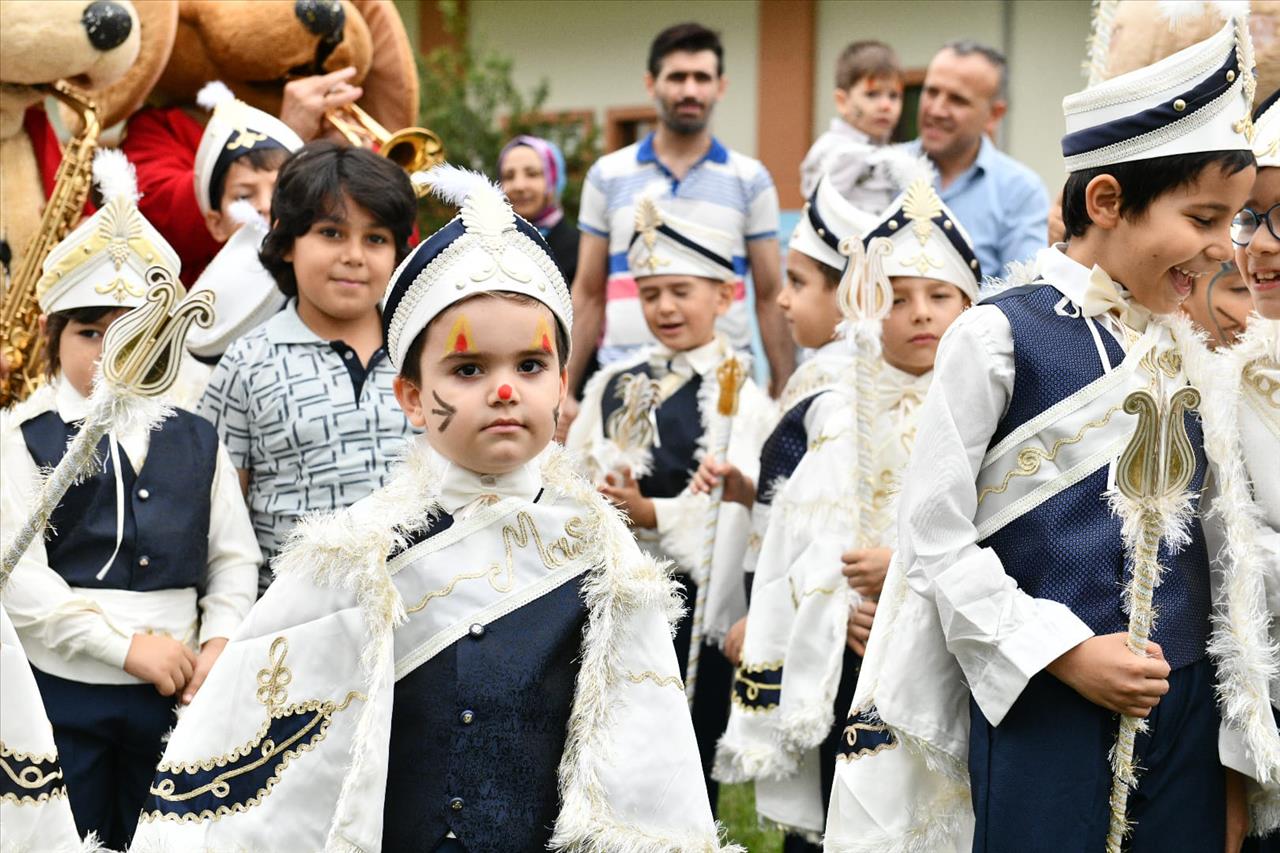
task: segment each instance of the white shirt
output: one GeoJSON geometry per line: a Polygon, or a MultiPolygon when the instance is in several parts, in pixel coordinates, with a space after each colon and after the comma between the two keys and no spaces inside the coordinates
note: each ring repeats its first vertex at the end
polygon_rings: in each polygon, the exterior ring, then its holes
{"type": "MultiPolygon", "coordinates": [[[[936,605],[948,648],[960,664],[975,700],[989,720],[997,725],[1032,676],[1067,651],[1092,636],[1091,629],[1064,604],[1027,595],[1006,572],[996,552],[976,545],[977,475],[991,439],[1008,408],[1015,379],[1012,332],[1005,314],[994,306],[979,305],[961,314],[946,332],[939,347],[931,389],[921,411],[915,448],[905,475],[899,507],[899,549],[910,587],[936,605]]],[[[1055,247],[1043,250],[1037,258],[1038,271],[1069,299],[1079,304],[1092,273],[1055,247]]],[[[1099,325],[1124,345],[1125,337],[1116,319],[1104,314],[1099,325]]]]}
{"type": "MultiPolygon", "coordinates": [[[[136,626],[140,630],[157,605],[166,610],[185,609],[190,612],[166,612],[163,618],[175,625],[199,623],[198,633],[176,637],[194,647],[216,637],[230,637],[255,602],[257,570],[262,559],[235,471],[225,449],[220,443],[211,490],[206,582],[202,596],[194,590],[143,591],[74,589],[50,567],[43,537],[37,536],[15,566],[3,600],[29,656],[50,674],[87,683],[121,684],[142,683],[122,670],[136,626]]],[[[0,454],[5,472],[0,489],[0,532],[8,542],[25,522],[36,497],[37,470],[21,431],[21,423],[52,409],[68,424],[85,417],[88,401],[66,382],[57,378],[14,408],[4,412],[0,428],[0,454]]],[[[116,436],[135,470],[142,470],[149,446],[149,433],[133,431],[116,436]]]]}

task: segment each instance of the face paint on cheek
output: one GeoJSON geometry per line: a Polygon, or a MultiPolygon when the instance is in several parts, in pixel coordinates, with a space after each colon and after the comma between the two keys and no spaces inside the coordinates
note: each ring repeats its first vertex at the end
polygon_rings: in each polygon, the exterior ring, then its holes
{"type": "Polygon", "coordinates": [[[513,392],[513,390],[511,386],[507,384],[502,384],[497,390],[497,394],[500,400],[507,401],[511,399],[513,392]]]}
{"type": "Polygon", "coordinates": [[[439,431],[442,433],[446,430],[457,411],[457,408],[446,402],[433,390],[432,395],[438,407],[431,409],[431,414],[444,417],[439,426],[439,431]]]}
{"type": "Polygon", "coordinates": [[[465,315],[461,315],[455,321],[450,330],[446,340],[444,355],[469,352],[473,339],[470,323],[465,315]]]}

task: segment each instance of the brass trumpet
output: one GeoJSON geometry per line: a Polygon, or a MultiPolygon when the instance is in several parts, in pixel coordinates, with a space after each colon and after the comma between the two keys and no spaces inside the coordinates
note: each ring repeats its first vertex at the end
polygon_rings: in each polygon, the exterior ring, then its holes
{"type": "MultiPolygon", "coordinates": [[[[445,161],[444,146],[438,135],[424,127],[407,127],[392,133],[356,104],[352,103],[340,109],[331,111],[325,116],[331,125],[353,146],[371,149],[395,163],[407,172],[411,177],[445,161]]],[[[421,199],[428,191],[428,185],[413,180],[414,191],[421,199]]]]}

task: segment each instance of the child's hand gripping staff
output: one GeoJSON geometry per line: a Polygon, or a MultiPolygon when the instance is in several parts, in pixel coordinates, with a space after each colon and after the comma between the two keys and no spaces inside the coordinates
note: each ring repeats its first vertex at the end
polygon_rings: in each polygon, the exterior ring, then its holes
{"type": "Polygon", "coordinates": [[[169,409],[157,398],[173,385],[178,373],[186,336],[193,323],[209,329],[214,319],[213,294],[204,290],[184,300],[185,291],[166,268],[154,265],[145,273],[148,286],[145,303],[111,324],[104,337],[102,358],[89,403],[89,412],[63,458],[43,482],[30,516],[4,553],[0,576],[0,589],[5,585],[11,572],[36,535],[43,533],[51,514],[72,484],[93,472],[100,463],[94,450],[107,431],[123,431],[136,425],[148,431],[165,418],[169,409]]]}
{"type": "MultiPolygon", "coordinates": [[[[1185,428],[1184,412],[1200,405],[1200,392],[1192,387],[1181,387],[1164,404],[1145,389],[1127,395],[1123,410],[1138,417],[1137,427],[1121,457],[1117,473],[1117,493],[1112,494],[1112,506],[1122,518],[1125,547],[1133,567],[1133,576],[1125,592],[1129,620],[1127,646],[1134,654],[1146,657],[1154,618],[1153,591],[1160,582],[1159,546],[1163,538],[1175,546],[1187,542],[1186,523],[1192,511],[1192,494],[1186,491],[1195,471],[1195,456],[1185,428]]],[[[1113,782],[1110,798],[1111,817],[1107,839],[1107,853],[1119,853],[1130,826],[1125,816],[1129,790],[1137,785],[1137,770],[1133,762],[1136,733],[1145,730],[1145,719],[1124,714],[1121,719],[1117,741],[1111,756],[1113,782]]]]}
{"type": "MultiPolygon", "coordinates": [[[[893,307],[893,288],[883,268],[883,259],[893,253],[893,243],[885,237],[876,237],[866,248],[856,235],[841,240],[838,251],[848,258],[837,295],[844,321],[840,329],[855,348],[853,385],[855,394],[856,446],[855,494],[860,512],[872,506],[874,487],[873,431],[877,396],[876,379],[882,365],[881,352],[882,321],[893,307]]],[[[871,540],[870,524],[858,523],[854,548],[863,549],[875,547],[881,543],[871,540]]]]}
{"type": "MultiPolygon", "coordinates": [[[[724,491],[724,484],[722,479],[711,491],[705,517],[705,541],[699,566],[694,581],[697,586],[685,683],[686,694],[691,708],[694,700],[697,674],[704,632],[706,598],[711,576],[718,522],[724,491]]],[[[713,459],[727,459],[733,420],[737,413],[740,390],[748,373],[741,357],[731,352],[717,368],[718,395],[716,416],[711,420],[712,441],[709,447],[713,459]]]]}

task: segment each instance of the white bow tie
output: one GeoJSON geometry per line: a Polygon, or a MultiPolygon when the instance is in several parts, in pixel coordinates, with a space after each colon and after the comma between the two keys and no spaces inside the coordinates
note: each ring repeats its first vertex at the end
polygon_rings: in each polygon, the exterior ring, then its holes
{"type": "Polygon", "coordinates": [[[485,506],[506,498],[518,498],[531,501],[536,497],[541,487],[541,480],[535,465],[531,463],[506,474],[478,474],[455,464],[450,465],[444,476],[438,502],[445,511],[452,514],[480,499],[485,499],[485,506]]]}

